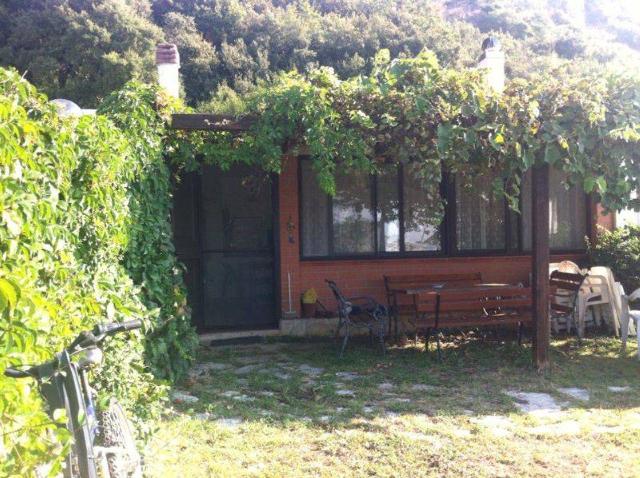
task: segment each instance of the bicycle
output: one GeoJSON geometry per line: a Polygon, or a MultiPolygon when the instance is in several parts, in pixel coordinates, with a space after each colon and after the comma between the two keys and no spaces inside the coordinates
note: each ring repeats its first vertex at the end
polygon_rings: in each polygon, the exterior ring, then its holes
{"type": "Polygon", "coordinates": [[[72,450],[66,458],[63,474],[65,478],[142,478],[142,461],[137,449],[130,424],[121,406],[114,401],[104,410],[95,410],[95,392],[89,385],[88,370],[102,362],[103,354],[99,346],[104,339],[115,334],[140,328],[143,322],[137,320],[126,322],[96,325],[93,330],[83,332],[66,348],[55,356],[53,360],[27,368],[8,367],[4,372],[6,376],[14,378],[34,378],[38,381],[39,390],[47,405],[49,415],[53,418],[56,409],[66,409],[67,427],[73,437],[72,450]]]}

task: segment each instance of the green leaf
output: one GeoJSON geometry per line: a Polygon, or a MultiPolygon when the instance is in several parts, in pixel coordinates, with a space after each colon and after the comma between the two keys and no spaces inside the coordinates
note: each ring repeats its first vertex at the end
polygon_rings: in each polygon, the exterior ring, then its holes
{"type": "Polygon", "coordinates": [[[86,414],[84,410],[79,410],[77,419],[78,423],[79,426],[83,426],[86,422],[86,414]]]}
{"type": "Polygon", "coordinates": [[[545,162],[551,165],[555,164],[561,159],[562,155],[557,145],[552,143],[547,143],[545,150],[545,154],[544,159],[545,162]]]}
{"type": "Polygon", "coordinates": [[[0,278],[0,311],[4,310],[7,308],[11,309],[15,307],[17,303],[19,296],[19,288],[15,284],[4,278],[0,278]]]}
{"type": "Polygon", "coordinates": [[[591,177],[585,177],[583,183],[583,187],[585,192],[589,193],[593,192],[595,185],[596,187],[596,182],[595,178],[591,177]]]}
{"type": "Polygon", "coordinates": [[[67,413],[65,408],[58,408],[53,411],[52,417],[53,416],[53,421],[60,423],[66,423],[67,421],[67,413]]]}

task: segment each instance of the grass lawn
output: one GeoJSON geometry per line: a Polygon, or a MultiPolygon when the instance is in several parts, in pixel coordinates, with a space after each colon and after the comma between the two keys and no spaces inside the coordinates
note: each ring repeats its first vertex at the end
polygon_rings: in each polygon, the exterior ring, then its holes
{"type": "Polygon", "coordinates": [[[384,358],[364,343],[352,342],[343,359],[337,359],[332,342],[278,342],[256,345],[201,349],[197,368],[181,390],[198,398],[196,403],[175,403],[145,450],[147,474],[154,477],[262,476],[269,477],[326,476],[331,478],[373,476],[421,477],[426,476],[526,476],[545,477],[602,476],[621,477],[640,476],[640,363],[633,358],[634,346],[621,358],[618,341],[611,338],[588,338],[579,345],[575,339],[555,340],[552,345],[552,369],[542,377],[531,368],[531,347],[492,341],[448,345],[441,363],[415,345],[391,348],[384,358]],[[526,396],[515,392],[538,393],[526,396]],[[562,388],[581,388],[562,392],[562,388]]]}

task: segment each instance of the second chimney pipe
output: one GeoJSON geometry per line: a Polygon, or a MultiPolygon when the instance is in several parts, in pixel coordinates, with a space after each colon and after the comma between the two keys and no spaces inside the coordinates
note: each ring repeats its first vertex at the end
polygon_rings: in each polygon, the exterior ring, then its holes
{"type": "Polygon", "coordinates": [[[176,98],[179,98],[180,84],[179,76],[180,60],[178,50],[175,44],[163,43],[156,46],[156,62],[158,74],[158,79],[160,86],[167,90],[169,94],[176,98]]]}

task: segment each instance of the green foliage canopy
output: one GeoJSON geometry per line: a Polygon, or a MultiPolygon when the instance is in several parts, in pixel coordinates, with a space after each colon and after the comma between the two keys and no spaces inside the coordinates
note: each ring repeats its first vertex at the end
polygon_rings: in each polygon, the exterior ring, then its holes
{"type": "Polygon", "coordinates": [[[589,244],[588,253],[592,265],[606,266],[612,269],[616,278],[623,284],[626,293],[630,294],[636,289],[640,287],[640,226],[628,226],[610,231],[603,231],[599,234],[597,242],[589,244]]]}
{"type": "Polygon", "coordinates": [[[238,135],[224,133],[193,135],[187,137],[190,147],[179,140],[170,147],[183,165],[193,163],[195,153],[225,167],[235,162],[258,164],[268,171],[280,172],[282,155],[302,149],[311,156],[321,185],[330,195],[335,192],[334,172],[339,168],[375,171],[388,162],[413,163],[434,201],[433,224],[440,223],[442,207],[438,189],[444,170],[463,180],[491,170],[499,175],[494,184],[495,191],[505,195],[516,210],[521,178],[532,166],[546,163],[567,173],[569,183],[579,183],[587,193],[596,193],[606,208],[619,209],[631,203],[630,192],[640,187],[640,159],[638,151],[640,136],[640,79],[630,76],[576,75],[565,69],[558,69],[552,75],[510,82],[503,94],[494,94],[485,82],[481,71],[441,68],[434,53],[424,51],[416,57],[391,60],[389,52],[383,50],[375,57],[372,75],[342,81],[329,68],[320,68],[305,76],[297,73],[282,74],[272,83],[264,85],[246,97],[244,111],[255,120],[248,132],[238,135]]]}

